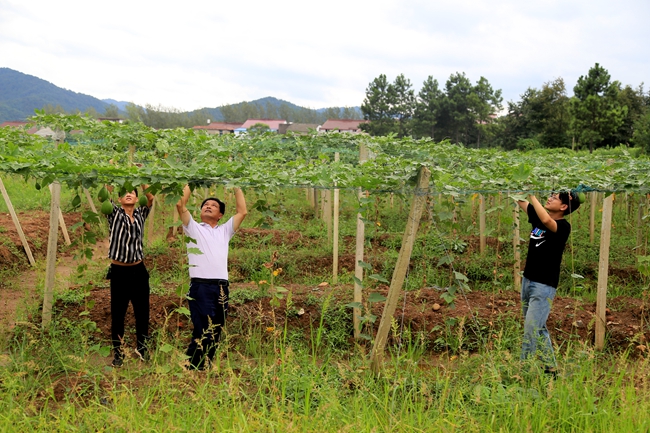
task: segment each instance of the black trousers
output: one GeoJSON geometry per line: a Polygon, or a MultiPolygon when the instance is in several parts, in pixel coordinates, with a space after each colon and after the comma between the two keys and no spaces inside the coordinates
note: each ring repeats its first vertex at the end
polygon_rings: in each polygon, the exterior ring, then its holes
{"type": "Polygon", "coordinates": [[[206,359],[211,361],[214,357],[223,327],[225,325],[229,299],[229,282],[225,280],[206,280],[193,278],[190,283],[189,298],[189,307],[193,328],[192,339],[185,354],[189,357],[190,368],[201,369],[205,368],[206,359]]]}
{"type": "Polygon", "coordinates": [[[143,355],[146,350],[146,343],[149,336],[149,329],[150,307],[149,301],[150,289],[148,272],[143,262],[133,266],[124,266],[111,264],[110,275],[111,307],[111,330],[113,347],[116,354],[121,355],[121,343],[124,337],[124,322],[129,302],[132,303],[135,318],[137,345],[138,352],[143,355]]]}

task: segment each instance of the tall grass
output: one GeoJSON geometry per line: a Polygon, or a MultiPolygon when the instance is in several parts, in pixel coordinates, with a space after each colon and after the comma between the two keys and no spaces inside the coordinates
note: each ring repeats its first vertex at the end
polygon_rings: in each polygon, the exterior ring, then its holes
{"type": "Polygon", "coordinates": [[[504,431],[573,432],[647,431],[650,427],[648,382],[650,375],[649,359],[630,359],[624,354],[602,354],[580,346],[567,348],[559,357],[559,377],[554,379],[542,373],[536,364],[522,364],[511,351],[494,349],[471,354],[462,351],[435,356],[407,346],[399,356],[391,356],[380,376],[375,376],[368,370],[363,350],[347,355],[319,344],[317,332],[308,344],[290,344],[284,331],[265,335],[257,329],[233,329],[222,345],[218,359],[207,372],[186,372],[181,365],[185,341],[167,340],[170,350],[158,340],[153,358],[148,364],[129,357],[123,369],[110,369],[78,326],[57,322],[58,331],[43,332],[31,327],[20,328],[0,362],[0,430],[5,431],[228,431],[256,432],[275,431],[374,431],[417,432],[421,431],[496,432],[504,431]]]}

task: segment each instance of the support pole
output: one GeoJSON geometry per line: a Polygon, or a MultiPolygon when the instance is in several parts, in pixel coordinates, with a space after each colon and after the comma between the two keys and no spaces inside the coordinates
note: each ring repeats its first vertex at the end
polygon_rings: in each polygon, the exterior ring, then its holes
{"type": "MultiPolygon", "coordinates": [[[[357,216],[356,233],[355,264],[355,276],[358,281],[363,281],[363,268],[358,264],[364,260],[365,223],[363,221],[362,214],[358,212],[357,216]]],[[[361,309],[357,308],[353,308],[353,320],[354,338],[358,339],[361,333],[360,324],[361,309]]],[[[360,286],[355,279],[353,301],[356,303],[362,303],[363,298],[362,293],[362,286],[360,286]]],[[[367,160],[367,152],[365,144],[360,144],[359,153],[359,163],[362,164],[367,160]]],[[[360,187],[357,192],[358,199],[361,199],[365,195],[360,187]]]]}
{"type": "Polygon", "coordinates": [[[479,244],[479,249],[478,249],[481,254],[485,253],[485,249],[487,243],[485,239],[485,197],[483,194],[479,194],[478,199],[478,222],[479,244]]]}
{"type": "MultiPolygon", "coordinates": [[[[71,241],[68,233],[64,218],[62,212],[60,208],[60,190],[61,186],[59,183],[59,193],[58,218],[58,222],[65,240],[66,245],[71,245],[71,241]]],[[[49,188],[52,194],[53,184],[51,184],[50,183],[49,188]]]]}
{"type": "Polygon", "coordinates": [[[513,248],[514,258],[513,279],[514,289],[517,290],[521,285],[521,270],[520,247],[520,220],[519,205],[515,203],[513,218],[513,248]]]}
{"type": "Polygon", "coordinates": [[[592,245],[594,241],[595,227],[595,218],[598,192],[593,191],[589,193],[590,195],[590,209],[589,232],[589,240],[592,245]]]}
{"type": "Polygon", "coordinates": [[[376,337],[373,346],[371,354],[371,367],[374,373],[378,374],[382,365],[384,352],[386,343],[391,326],[392,319],[395,311],[409,264],[412,251],[420,221],[426,200],[426,194],[428,190],[430,175],[430,171],[425,167],[421,167],[418,179],[418,184],[415,190],[413,199],[403,238],[402,245],[399,252],[396,264],[376,337]]]}
{"type": "Polygon", "coordinates": [[[88,189],[84,187],[83,190],[86,198],[92,211],[95,213],[99,213],[98,212],[95,205],[91,195],[88,189]]]}
{"type": "Polygon", "coordinates": [[[30,248],[23,231],[9,196],[1,178],[0,179],[0,190],[2,194],[12,219],[30,263],[33,267],[35,265],[35,261],[30,248]]]}
{"type": "Polygon", "coordinates": [[[613,200],[613,194],[603,200],[602,224],[601,233],[600,249],[598,273],[597,298],[595,332],[595,343],[596,349],[601,350],[604,348],[604,342],[606,327],[606,302],[608,271],[608,264],[610,244],[611,229],[613,200]]]}
{"type": "Polygon", "coordinates": [[[57,218],[60,212],[60,199],[61,187],[60,183],[55,181],[50,185],[51,193],[51,205],[49,223],[49,230],[47,252],[46,267],[45,284],[42,315],[42,324],[43,328],[48,327],[51,321],[53,300],[53,292],[55,280],[56,260],[58,233],[58,229],[57,218]]]}
{"type": "MultiPolygon", "coordinates": [[[[338,275],[339,233],[339,188],[334,188],[333,209],[333,275],[333,284],[338,284],[338,275]]],[[[335,162],[339,162],[339,154],[337,151],[335,154],[335,162]]]]}

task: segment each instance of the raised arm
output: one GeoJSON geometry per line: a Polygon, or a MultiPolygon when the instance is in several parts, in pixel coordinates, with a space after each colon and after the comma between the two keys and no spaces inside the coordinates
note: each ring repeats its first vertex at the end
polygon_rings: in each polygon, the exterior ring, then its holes
{"type": "Polygon", "coordinates": [[[183,190],[183,195],[177,203],[176,207],[182,222],[184,226],[188,226],[191,217],[189,212],[186,207],[188,201],[191,194],[190,187],[186,184],[183,190]]]}
{"type": "Polygon", "coordinates": [[[233,217],[233,230],[237,231],[241,223],[247,215],[247,209],[244,195],[240,188],[234,188],[235,197],[236,205],[236,213],[233,217]]]}
{"type": "Polygon", "coordinates": [[[145,192],[149,185],[144,185],[144,183],[141,187],[146,196],[148,200],[147,207],[151,208],[153,204],[154,199],[154,195],[148,192],[145,192]]]}
{"type": "Polygon", "coordinates": [[[534,208],[536,213],[540,220],[546,228],[548,228],[551,232],[556,233],[557,231],[557,223],[549,214],[542,204],[538,200],[534,195],[530,195],[530,203],[534,208]]]}

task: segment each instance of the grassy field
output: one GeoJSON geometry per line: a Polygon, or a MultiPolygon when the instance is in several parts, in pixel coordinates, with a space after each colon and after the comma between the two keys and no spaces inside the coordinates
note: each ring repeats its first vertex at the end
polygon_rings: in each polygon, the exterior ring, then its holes
{"type": "MultiPolygon", "coordinates": [[[[0,360],[0,431],[82,431],[164,432],[171,431],[294,432],[328,431],[373,432],[609,432],[648,431],[650,427],[649,358],[627,350],[595,351],[589,342],[575,341],[558,348],[558,378],[545,375],[538,364],[519,362],[521,322],[509,319],[496,324],[491,345],[474,345],[470,351],[461,343],[439,350],[415,334],[388,349],[382,375],[376,376],[368,369],[369,342],[349,340],[351,313],[328,297],[312,299],[323,320],[312,323],[307,338],[299,338],[289,321],[280,320],[272,327],[235,320],[222,344],[216,361],[207,372],[188,372],[182,367],[188,331],[172,333],[153,330],[153,358],[146,363],[129,356],[122,370],[108,367],[108,342],[97,338],[96,325],[86,313],[72,319],[59,310],[50,328],[42,330],[38,321],[40,297],[25,298],[12,333],[4,335],[0,360]]],[[[506,196],[488,198],[488,250],[482,255],[477,250],[476,196],[468,195],[455,198],[457,220],[451,219],[450,197],[434,195],[419,232],[405,289],[414,292],[424,285],[444,287],[453,284],[450,269],[466,274],[473,291],[515,291],[512,281],[512,207],[506,196]],[[437,265],[446,254],[452,258],[451,265],[437,265]]],[[[333,254],[326,222],[314,217],[303,190],[289,189],[262,197],[246,190],[250,214],[243,226],[247,236],[236,236],[230,245],[231,281],[240,283],[270,280],[264,264],[276,250],[284,271],[274,283],[314,285],[331,279],[331,268],[320,266],[333,254]],[[252,224],[261,218],[282,236],[274,240],[275,231],[253,231],[252,224]]],[[[647,299],[648,282],[636,269],[638,255],[646,255],[647,227],[642,226],[643,245],[637,245],[636,208],[627,202],[636,198],[617,195],[610,258],[612,269],[608,295],[647,299]]],[[[409,198],[378,196],[366,209],[366,260],[384,279],[391,277],[409,208],[409,198]]],[[[582,299],[595,299],[598,263],[600,216],[597,208],[595,243],[589,242],[589,210],[585,207],[571,217],[574,233],[566,252],[559,294],[582,299]]],[[[161,264],[150,268],[153,293],[174,294],[188,280],[182,256],[171,256],[171,251],[181,246],[163,240],[173,219],[170,205],[157,213],[152,240],[145,253],[161,264]]],[[[57,285],[56,298],[70,305],[84,303],[84,292],[69,287],[90,287],[89,281],[100,281],[107,259],[96,257],[57,285]]],[[[18,211],[49,208],[49,194],[25,185],[20,178],[3,179],[18,211]]],[[[342,191],[341,256],[353,254],[357,206],[352,191],[342,191]]],[[[233,292],[233,304],[250,299],[267,304],[270,298],[264,290],[233,292]]],[[[462,328],[451,324],[445,338],[462,340],[462,328]]],[[[342,268],[338,281],[352,284],[351,269],[342,268]]],[[[18,274],[6,290],[25,290],[18,274]]],[[[524,219],[520,236],[525,239],[529,226],[524,219]]],[[[64,188],[64,204],[75,195],[64,188]]],[[[37,293],[42,293],[42,278],[37,278],[37,293]]],[[[40,261],[37,274],[41,276],[45,268],[40,261]]],[[[369,279],[370,290],[379,284],[369,279]]],[[[75,246],[62,249],[74,253],[75,246]]]]}

